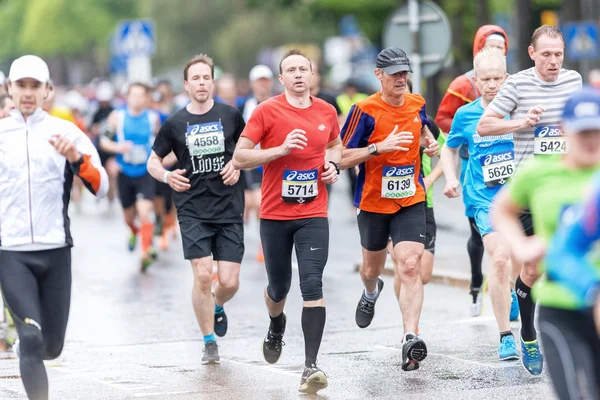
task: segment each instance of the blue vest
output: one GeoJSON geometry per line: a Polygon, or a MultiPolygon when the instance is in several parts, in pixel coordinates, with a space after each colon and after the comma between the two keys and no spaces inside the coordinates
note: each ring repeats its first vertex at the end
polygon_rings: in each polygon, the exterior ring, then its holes
{"type": "Polygon", "coordinates": [[[134,178],[140,177],[148,173],[147,171],[146,164],[151,152],[154,136],[160,122],[159,116],[154,111],[146,110],[137,116],[130,115],[126,109],[117,110],[117,128],[115,137],[117,142],[121,143],[126,141],[130,141],[134,144],[133,148],[126,154],[117,154],[116,159],[120,166],[123,174],[129,177],[134,178]]]}

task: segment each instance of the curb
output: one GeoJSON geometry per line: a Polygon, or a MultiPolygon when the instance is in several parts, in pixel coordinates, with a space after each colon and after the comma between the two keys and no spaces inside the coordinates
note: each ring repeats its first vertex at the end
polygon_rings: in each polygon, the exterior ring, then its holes
{"type": "MultiPolygon", "coordinates": [[[[471,278],[469,274],[463,273],[441,268],[434,266],[430,283],[442,284],[460,287],[470,287],[471,278]]],[[[394,276],[394,267],[392,261],[387,261],[384,268],[383,275],[390,276],[394,276]]],[[[358,273],[362,264],[362,260],[355,262],[354,271],[358,273]]]]}

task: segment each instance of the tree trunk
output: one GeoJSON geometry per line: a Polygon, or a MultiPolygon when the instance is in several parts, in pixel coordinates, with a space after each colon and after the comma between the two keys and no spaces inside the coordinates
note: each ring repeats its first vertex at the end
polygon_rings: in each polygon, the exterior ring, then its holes
{"type": "Polygon", "coordinates": [[[489,2],[488,0],[480,0],[476,2],[476,6],[477,20],[480,26],[482,25],[489,24],[491,21],[489,2]]]}
{"type": "Polygon", "coordinates": [[[518,31],[516,36],[517,38],[517,44],[518,64],[519,70],[527,69],[532,66],[532,62],[528,54],[527,50],[530,43],[531,34],[533,33],[532,28],[533,23],[532,14],[532,0],[517,0],[517,19],[518,31]]]}

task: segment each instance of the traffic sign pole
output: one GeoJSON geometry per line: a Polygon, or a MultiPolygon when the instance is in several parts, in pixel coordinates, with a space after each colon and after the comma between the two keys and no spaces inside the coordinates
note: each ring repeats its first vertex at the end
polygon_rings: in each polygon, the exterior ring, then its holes
{"type": "Polygon", "coordinates": [[[409,31],[411,34],[413,45],[413,52],[410,58],[413,71],[412,84],[413,82],[413,93],[421,93],[421,63],[419,29],[420,31],[420,23],[419,4],[418,0],[409,0],[408,5],[409,31]]]}

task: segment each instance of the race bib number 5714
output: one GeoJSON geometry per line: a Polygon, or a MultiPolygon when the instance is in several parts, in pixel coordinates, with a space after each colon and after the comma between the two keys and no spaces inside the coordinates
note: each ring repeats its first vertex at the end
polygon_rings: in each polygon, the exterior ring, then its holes
{"type": "Polygon", "coordinates": [[[282,186],[282,199],[284,202],[301,204],[310,202],[316,199],[318,192],[318,172],[317,168],[312,170],[285,170],[283,175],[282,186]]]}
{"type": "Polygon", "coordinates": [[[567,145],[565,137],[564,137],[560,126],[544,126],[535,128],[534,139],[534,155],[565,154],[567,153],[567,145]]]}

